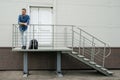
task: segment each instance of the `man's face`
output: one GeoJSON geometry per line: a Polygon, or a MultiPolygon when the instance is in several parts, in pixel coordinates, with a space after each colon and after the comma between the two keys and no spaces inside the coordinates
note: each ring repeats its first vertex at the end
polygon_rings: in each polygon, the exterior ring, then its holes
{"type": "Polygon", "coordinates": [[[26,13],[26,11],[24,10],[22,10],[22,15],[25,15],[26,13]]]}

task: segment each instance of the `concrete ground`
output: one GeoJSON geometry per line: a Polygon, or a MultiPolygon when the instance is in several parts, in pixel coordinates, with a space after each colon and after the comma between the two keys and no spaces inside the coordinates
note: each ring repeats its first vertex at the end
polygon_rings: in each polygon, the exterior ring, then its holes
{"type": "Polygon", "coordinates": [[[95,71],[91,70],[65,70],[63,71],[64,77],[60,78],[58,78],[55,72],[56,71],[30,71],[30,75],[26,78],[23,78],[23,76],[22,71],[0,71],[0,80],[120,80],[120,70],[110,70],[114,72],[114,75],[110,77],[105,76],[95,71]]]}

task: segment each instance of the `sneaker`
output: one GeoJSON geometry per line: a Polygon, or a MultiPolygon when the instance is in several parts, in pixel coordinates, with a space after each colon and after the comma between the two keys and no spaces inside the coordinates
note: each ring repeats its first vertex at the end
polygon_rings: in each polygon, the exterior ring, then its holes
{"type": "Polygon", "coordinates": [[[22,49],[26,49],[26,46],[22,46],[22,49]]]}

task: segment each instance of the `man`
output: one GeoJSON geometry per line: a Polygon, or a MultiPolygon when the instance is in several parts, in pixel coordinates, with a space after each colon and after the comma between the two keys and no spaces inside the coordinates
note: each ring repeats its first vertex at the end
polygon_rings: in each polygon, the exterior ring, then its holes
{"type": "Polygon", "coordinates": [[[22,9],[22,13],[23,14],[19,15],[18,19],[19,29],[21,34],[22,48],[22,49],[26,49],[27,41],[27,30],[29,23],[30,18],[29,15],[26,14],[26,9],[24,8],[22,9]]]}

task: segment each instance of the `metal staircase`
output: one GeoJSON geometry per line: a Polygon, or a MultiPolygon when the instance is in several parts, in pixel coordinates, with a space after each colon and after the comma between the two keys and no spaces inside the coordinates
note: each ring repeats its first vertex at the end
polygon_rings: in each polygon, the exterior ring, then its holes
{"type": "Polygon", "coordinates": [[[110,55],[111,51],[110,47],[109,46],[109,45],[102,41],[90,34],[83,30],[78,27],[74,26],[72,26],[72,51],[71,53],[67,53],[71,56],[82,62],[96,70],[101,73],[107,76],[109,76],[113,74],[114,73],[105,68],[105,59],[110,55]]]}
{"type": "MultiPolygon", "coordinates": [[[[70,49],[71,52],[67,52],[69,55],[75,58],[91,67],[107,76],[112,75],[113,73],[107,69],[105,67],[105,61],[107,57],[111,54],[111,49],[108,44],[100,40],[94,36],[85,31],[78,26],[68,25],[62,25],[44,24],[30,24],[28,30],[28,37],[27,35],[28,40],[27,44],[29,45],[29,41],[33,39],[36,39],[38,41],[40,49],[41,49],[42,46],[41,43],[50,44],[42,47],[45,47],[43,48],[54,50],[55,48],[60,49],[66,48],[70,49]]],[[[17,24],[13,24],[12,46],[13,50],[15,48],[21,48],[21,43],[20,39],[21,37],[19,29],[19,25],[17,24]]]]}
{"type": "Polygon", "coordinates": [[[78,53],[74,54],[74,52],[70,54],[68,54],[75,58],[89,66],[98,71],[101,73],[102,73],[107,76],[109,76],[113,74],[114,73],[110,71],[102,66],[101,66],[87,58],[84,57],[86,56],[78,55],[78,53]]]}

